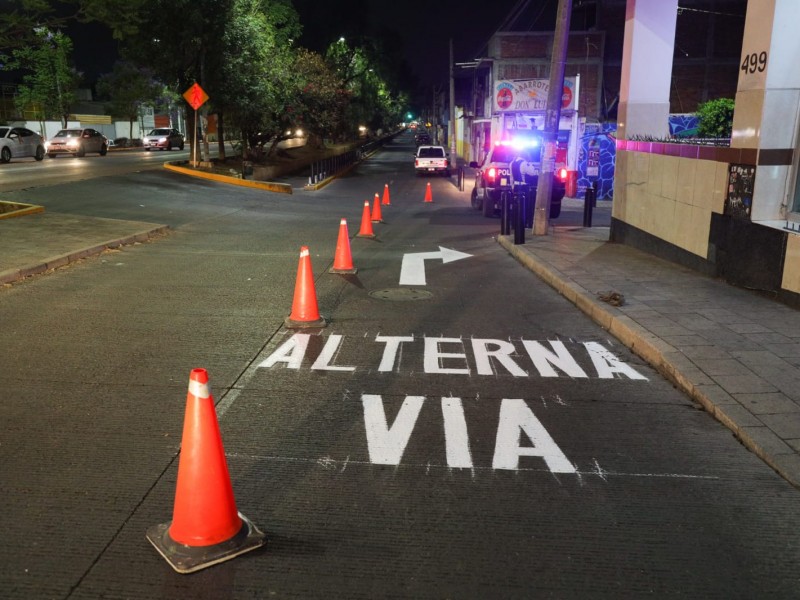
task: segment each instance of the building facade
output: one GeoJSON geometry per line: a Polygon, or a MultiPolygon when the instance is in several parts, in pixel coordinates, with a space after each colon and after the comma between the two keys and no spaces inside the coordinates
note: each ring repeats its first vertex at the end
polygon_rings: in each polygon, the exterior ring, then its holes
{"type": "Polygon", "coordinates": [[[628,0],[617,133],[617,147],[611,239],[642,248],[741,286],[761,291],[794,306],[800,306],[800,193],[798,177],[798,147],[800,143],[800,69],[796,64],[800,43],[794,25],[800,21],[800,3],[795,0],[752,0],[748,1],[738,73],[733,130],[730,147],[712,147],[640,140],[661,138],[669,110],[676,23],[679,9],[677,0],[628,0]]]}

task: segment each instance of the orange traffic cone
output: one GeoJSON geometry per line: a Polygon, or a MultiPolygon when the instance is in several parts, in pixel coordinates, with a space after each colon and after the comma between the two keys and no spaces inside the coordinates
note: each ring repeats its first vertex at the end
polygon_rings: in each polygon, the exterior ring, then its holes
{"type": "Polygon", "coordinates": [[[193,369],[190,376],[172,521],[148,528],[146,537],[178,573],[190,573],[230,559],[245,552],[256,549],[265,543],[265,535],[243,515],[237,511],[216,415],[213,398],[209,391],[207,370],[193,369]]]}
{"type": "Polygon", "coordinates": [[[374,199],[373,207],[371,215],[371,221],[374,223],[383,223],[381,208],[381,200],[378,194],[376,192],[374,199]]]}
{"type": "Polygon", "coordinates": [[[319,313],[309,249],[307,246],[301,246],[292,310],[290,314],[285,320],[286,327],[294,328],[321,327],[326,326],[326,321],[319,313]]]}
{"type": "Polygon", "coordinates": [[[357,237],[363,237],[374,238],[376,237],[373,230],[372,226],[369,201],[365,201],[363,209],[361,225],[359,233],[358,232],[357,237]]]}
{"type": "Polygon", "coordinates": [[[350,248],[350,243],[346,219],[341,219],[339,232],[334,261],[333,267],[328,272],[339,274],[356,274],[358,270],[354,267],[350,248]]]}
{"type": "Polygon", "coordinates": [[[388,184],[385,184],[382,200],[382,204],[385,205],[389,205],[391,204],[390,199],[390,193],[388,184]]]}
{"type": "Polygon", "coordinates": [[[425,203],[431,203],[433,202],[430,182],[427,182],[425,195],[424,200],[425,203]]]}

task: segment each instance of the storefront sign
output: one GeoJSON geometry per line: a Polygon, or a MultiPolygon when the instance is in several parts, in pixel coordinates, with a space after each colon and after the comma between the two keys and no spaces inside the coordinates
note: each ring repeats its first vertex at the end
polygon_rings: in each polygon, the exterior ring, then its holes
{"type": "MultiPolygon", "coordinates": [[[[549,79],[532,79],[528,80],[500,80],[496,82],[494,90],[494,112],[523,111],[544,111],[547,107],[547,99],[549,91],[549,79]]],[[[565,78],[562,96],[561,110],[577,110],[576,102],[577,94],[575,78],[565,78]]]]}

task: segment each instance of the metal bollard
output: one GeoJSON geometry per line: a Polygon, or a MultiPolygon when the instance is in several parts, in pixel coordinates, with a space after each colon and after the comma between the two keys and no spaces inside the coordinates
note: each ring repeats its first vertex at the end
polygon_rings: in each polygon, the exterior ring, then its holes
{"type": "Polygon", "coordinates": [[[535,200],[536,192],[530,189],[525,192],[524,205],[525,205],[524,218],[525,227],[529,229],[533,229],[533,220],[535,209],[535,200]]]}
{"type": "Polygon", "coordinates": [[[596,187],[591,187],[587,186],[585,191],[583,217],[583,227],[592,227],[592,210],[595,203],[596,187]]]}
{"type": "Polygon", "coordinates": [[[514,245],[525,244],[524,210],[525,193],[514,193],[514,245]]]}
{"type": "Polygon", "coordinates": [[[509,235],[511,228],[511,210],[507,191],[506,193],[504,190],[501,194],[501,235],[509,235]]]}

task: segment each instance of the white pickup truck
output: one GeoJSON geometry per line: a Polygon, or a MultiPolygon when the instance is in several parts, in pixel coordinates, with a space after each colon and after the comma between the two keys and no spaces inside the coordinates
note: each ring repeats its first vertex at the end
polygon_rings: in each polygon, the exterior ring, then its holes
{"type": "Polygon", "coordinates": [[[437,146],[423,145],[418,148],[415,157],[415,170],[418,175],[429,173],[442,173],[449,178],[451,174],[449,158],[443,146],[437,146]]]}

